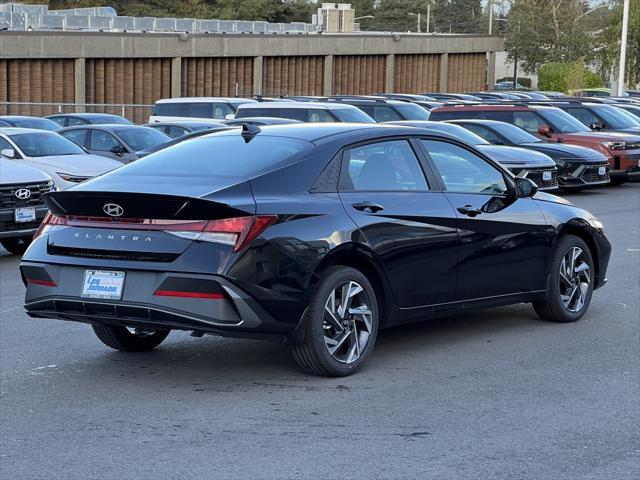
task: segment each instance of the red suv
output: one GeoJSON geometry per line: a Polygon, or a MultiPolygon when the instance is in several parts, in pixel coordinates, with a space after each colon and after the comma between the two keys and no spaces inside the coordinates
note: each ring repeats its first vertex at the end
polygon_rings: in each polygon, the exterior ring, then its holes
{"type": "Polygon", "coordinates": [[[580,145],[598,150],[607,156],[611,169],[609,173],[612,184],[620,184],[630,179],[640,180],[640,135],[614,132],[594,132],[571,115],[558,108],[539,105],[497,104],[478,104],[474,105],[447,105],[433,109],[430,114],[430,120],[477,119],[485,119],[501,121],[517,126],[548,141],[580,145]]]}

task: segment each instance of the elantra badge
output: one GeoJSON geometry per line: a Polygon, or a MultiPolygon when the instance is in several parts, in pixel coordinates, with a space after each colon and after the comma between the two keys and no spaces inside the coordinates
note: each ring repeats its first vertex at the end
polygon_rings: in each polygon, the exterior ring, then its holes
{"type": "Polygon", "coordinates": [[[108,203],[103,206],[103,211],[108,215],[112,217],[118,217],[122,216],[124,212],[123,208],[119,205],[112,203],[108,203]]]}
{"type": "Polygon", "coordinates": [[[25,188],[21,188],[21,189],[16,190],[14,194],[16,198],[17,198],[21,200],[25,200],[31,197],[31,192],[30,190],[25,188]]]}

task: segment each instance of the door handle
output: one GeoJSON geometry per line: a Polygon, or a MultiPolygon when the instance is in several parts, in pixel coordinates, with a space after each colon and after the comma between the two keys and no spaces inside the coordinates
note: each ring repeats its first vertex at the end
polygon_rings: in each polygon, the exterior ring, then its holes
{"type": "Polygon", "coordinates": [[[481,214],[483,212],[480,210],[475,208],[470,205],[465,205],[465,206],[457,208],[457,211],[470,217],[474,217],[481,214]]]}
{"type": "Polygon", "coordinates": [[[375,213],[379,211],[384,210],[384,207],[378,204],[373,203],[364,201],[366,202],[363,202],[352,204],[352,207],[357,210],[362,211],[368,211],[372,213],[375,213]]]}

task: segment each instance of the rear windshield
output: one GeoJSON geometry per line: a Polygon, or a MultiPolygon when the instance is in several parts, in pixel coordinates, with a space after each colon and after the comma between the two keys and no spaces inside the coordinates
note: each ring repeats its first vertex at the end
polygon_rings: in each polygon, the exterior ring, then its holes
{"type": "Polygon", "coordinates": [[[376,121],[360,109],[356,108],[342,108],[340,109],[335,109],[332,113],[342,122],[367,123],[376,123],[376,121]]]}
{"type": "Polygon", "coordinates": [[[153,114],[157,116],[182,117],[205,118],[211,118],[224,119],[226,115],[235,113],[233,109],[228,103],[206,102],[178,102],[174,103],[157,103],[154,107],[153,114]]]}
{"type": "Polygon", "coordinates": [[[410,120],[429,120],[429,112],[423,108],[415,104],[411,103],[405,103],[403,104],[394,104],[395,108],[403,115],[405,119],[410,120]]]}
{"type": "Polygon", "coordinates": [[[113,175],[132,175],[176,177],[181,176],[202,176],[229,177],[241,179],[249,178],[289,164],[309,153],[315,147],[311,143],[296,139],[258,135],[247,143],[240,135],[225,135],[195,138],[152,154],[115,171],[113,175]]]}

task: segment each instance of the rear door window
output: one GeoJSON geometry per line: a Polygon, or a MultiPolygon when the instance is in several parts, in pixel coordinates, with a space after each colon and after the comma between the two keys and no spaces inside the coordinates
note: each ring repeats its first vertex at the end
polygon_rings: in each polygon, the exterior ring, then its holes
{"type": "Polygon", "coordinates": [[[89,123],[78,117],[68,117],[66,118],[67,126],[83,125],[89,123]]]}
{"type": "Polygon", "coordinates": [[[168,132],[166,131],[162,133],[167,133],[170,137],[175,138],[182,136],[189,132],[186,128],[177,126],[173,126],[169,127],[168,132]]]}
{"type": "Polygon", "coordinates": [[[368,144],[351,148],[346,150],[343,159],[347,166],[344,170],[341,191],[424,191],[429,189],[426,179],[418,160],[408,141],[404,140],[397,140],[368,144]]]}
{"type": "Polygon", "coordinates": [[[85,129],[78,129],[76,130],[72,130],[61,133],[61,135],[78,145],[84,148],[86,144],[87,130],[85,129]]]}
{"type": "Polygon", "coordinates": [[[578,108],[570,107],[572,108],[567,108],[567,112],[584,124],[590,126],[592,123],[601,122],[601,119],[599,118],[593,113],[589,110],[585,108],[578,108]]]}
{"type": "Polygon", "coordinates": [[[391,107],[383,104],[384,105],[357,105],[359,108],[371,117],[378,122],[383,122],[392,121],[403,120],[402,116],[391,107]]]}

